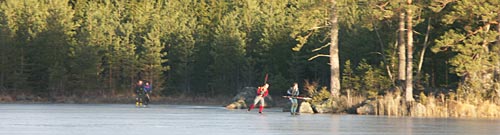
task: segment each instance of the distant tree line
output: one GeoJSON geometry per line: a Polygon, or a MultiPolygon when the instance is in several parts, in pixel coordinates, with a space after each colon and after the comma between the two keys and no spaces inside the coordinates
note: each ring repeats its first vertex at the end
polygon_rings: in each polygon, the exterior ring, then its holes
{"type": "Polygon", "coordinates": [[[428,93],[435,92],[437,88],[457,93],[459,98],[480,97],[487,99],[500,97],[500,13],[498,0],[359,0],[151,0],[0,0],[0,89],[3,94],[29,93],[45,97],[93,94],[98,95],[111,95],[131,92],[133,83],[139,79],[150,81],[156,91],[168,96],[181,94],[199,96],[232,95],[241,87],[262,85],[265,74],[269,74],[271,94],[281,94],[293,82],[315,81],[329,87],[331,78],[330,59],[322,57],[333,51],[327,49],[331,38],[333,13],[338,19],[338,43],[340,94],[350,93],[370,97],[382,94],[396,88],[412,92],[411,95],[422,92],[428,93]]]}

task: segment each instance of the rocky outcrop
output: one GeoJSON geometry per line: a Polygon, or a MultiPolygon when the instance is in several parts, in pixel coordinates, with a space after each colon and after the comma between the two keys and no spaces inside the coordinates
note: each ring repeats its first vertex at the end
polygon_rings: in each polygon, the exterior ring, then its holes
{"type": "MultiPolygon", "coordinates": [[[[226,108],[229,109],[245,109],[253,103],[254,98],[255,100],[257,88],[253,87],[246,87],[239,90],[238,91],[237,95],[233,97],[230,104],[226,105],[226,108]]],[[[274,104],[272,97],[269,95],[265,97],[265,107],[269,107],[274,106],[275,102],[274,104]]]]}
{"type": "MultiPolygon", "coordinates": [[[[297,111],[300,113],[315,113],[315,112],[310,103],[308,102],[299,101],[299,105],[297,111]]],[[[290,102],[285,106],[283,108],[283,112],[290,112],[291,107],[291,103],[290,102]]]]}
{"type": "Polygon", "coordinates": [[[314,113],[314,112],[310,104],[311,103],[305,102],[301,102],[303,103],[300,103],[298,111],[300,113],[314,113]]]}
{"type": "Polygon", "coordinates": [[[226,106],[227,109],[243,109],[248,108],[244,100],[239,100],[237,101],[232,103],[226,106]]]}
{"type": "Polygon", "coordinates": [[[374,115],[376,111],[377,103],[374,101],[366,101],[363,103],[365,104],[360,107],[356,109],[356,113],[358,114],[365,115],[374,115]]]}
{"type": "Polygon", "coordinates": [[[328,99],[316,104],[312,104],[312,106],[315,111],[315,112],[320,113],[333,113],[336,108],[338,108],[336,102],[331,99],[328,99]]]}
{"type": "MultiPolygon", "coordinates": [[[[311,101],[302,101],[304,100],[299,101],[299,105],[298,112],[301,113],[333,113],[337,107],[337,103],[334,101],[330,99],[327,99],[319,103],[311,103],[311,101]]],[[[290,112],[291,103],[289,103],[284,107],[283,108],[283,112],[290,112]]]]}

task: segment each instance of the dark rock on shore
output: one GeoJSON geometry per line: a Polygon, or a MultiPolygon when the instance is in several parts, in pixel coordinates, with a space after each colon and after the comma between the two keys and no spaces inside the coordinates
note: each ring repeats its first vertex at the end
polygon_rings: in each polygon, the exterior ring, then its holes
{"type": "Polygon", "coordinates": [[[358,114],[365,115],[374,115],[376,111],[377,103],[374,101],[370,101],[368,100],[364,102],[360,107],[356,109],[356,113],[358,114]]]}
{"type": "MultiPolygon", "coordinates": [[[[226,106],[227,109],[244,109],[248,108],[253,102],[254,98],[255,100],[257,88],[255,87],[246,87],[239,90],[238,89],[238,94],[232,98],[231,103],[227,105],[226,106]]],[[[269,95],[265,97],[265,107],[270,107],[274,106],[275,103],[274,103],[272,98],[271,95],[269,95]]]]}

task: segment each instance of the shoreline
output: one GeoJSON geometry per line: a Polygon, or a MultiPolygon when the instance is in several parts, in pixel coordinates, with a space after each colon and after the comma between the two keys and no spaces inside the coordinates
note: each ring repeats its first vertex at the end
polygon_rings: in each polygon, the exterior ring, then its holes
{"type": "MultiPolygon", "coordinates": [[[[135,96],[128,96],[124,95],[118,96],[88,96],[84,97],[68,96],[60,96],[52,98],[44,98],[32,96],[8,96],[2,95],[4,96],[0,96],[0,104],[135,104],[135,96]]],[[[225,100],[220,100],[221,98],[192,97],[182,96],[169,96],[163,97],[157,96],[153,96],[152,99],[151,104],[159,104],[182,105],[206,105],[223,106],[229,102],[225,100]]]]}
{"type": "MultiPolygon", "coordinates": [[[[305,113],[308,115],[344,115],[352,115],[367,116],[376,117],[399,118],[403,118],[426,119],[450,119],[471,120],[500,120],[500,117],[450,117],[428,116],[398,116],[367,114],[361,114],[341,113],[305,113]]],[[[1,101],[0,105],[52,105],[129,105],[133,106],[134,104],[133,102],[127,103],[123,102],[105,103],[106,102],[98,103],[95,102],[81,103],[55,102],[33,102],[23,101],[5,102],[1,101]]],[[[155,103],[151,103],[151,105],[171,105],[178,106],[176,105],[185,106],[208,106],[226,108],[222,105],[220,104],[206,103],[208,102],[203,103],[197,102],[182,102],[184,103],[176,102],[153,102],[155,103]]],[[[268,109],[280,109],[283,107],[277,106],[273,106],[275,107],[271,107],[268,109]]],[[[246,110],[244,109],[225,109],[229,111],[232,110],[246,110]]],[[[288,114],[288,112],[284,112],[282,113],[288,114]]]]}
{"type": "MultiPolygon", "coordinates": [[[[10,96],[0,95],[0,105],[3,104],[135,104],[135,96],[126,95],[106,96],[84,96],[80,97],[72,96],[61,96],[50,98],[45,98],[21,95],[15,96],[10,96]]],[[[485,108],[472,108],[475,110],[467,110],[470,111],[477,111],[471,115],[465,115],[469,113],[461,112],[455,112],[457,107],[450,106],[446,108],[444,112],[440,112],[439,115],[430,115],[420,114],[428,111],[421,112],[419,108],[424,105],[415,105],[419,107],[414,108],[411,113],[415,113],[411,116],[401,115],[385,115],[365,113],[366,114],[345,113],[322,113],[325,114],[350,115],[386,116],[396,118],[407,117],[416,118],[447,119],[451,118],[470,119],[500,119],[499,115],[489,115],[484,112],[485,108]]],[[[152,105],[182,105],[205,106],[215,106],[224,107],[231,103],[229,98],[227,96],[209,97],[203,97],[185,96],[182,95],[178,96],[168,96],[164,97],[158,96],[152,96],[152,105]]],[[[384,107],[384,105],[380,106],[377,104],[373,104],[371,109],[371,111],[378,112],[384,110],[385,113],[388,108],[384,107]]],[[[275,106],[269,108],[283,108],[286,103],[285,100],[278,99],[275,106]]],[[[496,110],[496,106],[493,106],[491,110],[487,108],[485,110],[495,111],[491,113],[497,114],[496,110]]],[[[432,108],[428,108],[426,109],[436,110],[436,107],[432,108]]],[[[463,111],[463,107],[457,106],[462,109],[463,111]]]]}

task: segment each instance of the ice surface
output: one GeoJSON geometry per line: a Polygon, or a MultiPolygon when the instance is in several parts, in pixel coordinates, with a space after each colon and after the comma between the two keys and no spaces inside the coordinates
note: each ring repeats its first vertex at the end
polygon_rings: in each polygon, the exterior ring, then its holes
{"type": "Polygon", "coordinates": [[[271,135],[296,135],[300,134],[307,135],[360,134],[379,135],[396,134],[447,134],[451,135],[462,134],[500,134],[500,120],[470,119],[419,118],[352,115],[313,114],[304,114],[297,116],[292,116],[278,108],[264,110],[264,114],[258,114],[256,109],[249,113],[244,110],[227,110],[222,107],[208,106],[162,105],[152,105],[148,108],[137,108],[131,104],[4,104],[0,104],[0,135],[110,135],[200,135],[254,135],[258,134],[271,135]]]}

